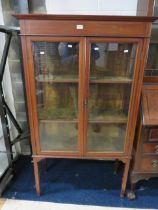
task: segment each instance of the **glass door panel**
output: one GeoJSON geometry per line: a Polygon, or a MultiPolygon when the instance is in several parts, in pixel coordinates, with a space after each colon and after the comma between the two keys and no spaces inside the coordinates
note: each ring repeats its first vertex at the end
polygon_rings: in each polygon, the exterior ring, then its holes
{"type": "Polygon", "coordinates": [[[90,124],[89,122],[88,133],[88,151],[95,152],[114,152],[123,151],[124,147],[124,141],[126,128],[126,124],[111,124],[99,123],[101,122],[95,123],[91,122],[90,124]]]}
{"type": "Polygon", "coordinates": [[[79,78],[79,43],[69,42],[33,42],[34,67],[35,71],[36,95],[37,109],[39,124],[40,146],[42,151],[78,151],[78,100],[79,78]]]}
{"type": "Polygon", "coordinates": [[[90,83],[89,96],[89,121],[102,121],[111,122],[126,123],[127,121],[128,110],[130,97],[131,85],[129,84],[116,84],[118,83],[112,84],[100,83],[96,84],[90,83]]]}
{"type": "Polygon", "coordinates": [[[91,46],[91,50],[90,71],[90,82],[96,81],[96,82],[104,80],[105,83],[106,81],[113,82],[117,81],[115,82],[129,83],[132,81],[133,73],[133,68],[135,57],[135,53],[136,47],[132,44],[128,44],[108,43],[92,43],[91,46]]]}
{"type": "Polygon", "coordinates": [[[87,150],[89,152],[124,152],[124,144],[127,124],[128,118],[128,112],[130,101],[130,97],[133,77],[135,62],[136,51],[137,47],[136,44],[118,43],[91,43],[90,71],[89,80],[88,112],[88,128],[87,139],[88,137],[87,150]]]}

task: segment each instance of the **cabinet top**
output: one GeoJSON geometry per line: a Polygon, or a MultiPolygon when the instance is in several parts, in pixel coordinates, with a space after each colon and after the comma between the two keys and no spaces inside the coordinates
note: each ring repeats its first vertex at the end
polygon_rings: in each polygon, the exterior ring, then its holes
{"type": "Polygon", "coordinates": [[[78,20],[95,21],[120,21],[137,22],[153,22],[158,19],[158,17],[148,16],[111,16],[93,15],[65,15],[47,14],[13,14],[17,19],[21,20],[25,19],[38,20],[78,20]]]}

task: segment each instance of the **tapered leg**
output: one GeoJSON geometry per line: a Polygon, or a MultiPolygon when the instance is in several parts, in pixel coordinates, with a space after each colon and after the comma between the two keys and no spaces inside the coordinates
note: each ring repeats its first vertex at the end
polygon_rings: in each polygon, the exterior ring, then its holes
{"type": "Polygon", "coordinates": [[[128,175],[130,163],[130,160],[127,160],[125,164],[123,176],[122,180],[122,184],[120,196],[122,199],[125,195],[126,187],[128,175]]]}
{"type": "Polygon", "coordinates": [[[34,158],[33,159],[34,167],[35,181],[36,191],[39,196],[41,194],[40,189],[40,177],[39,172],[38,159],[34,158]]]}

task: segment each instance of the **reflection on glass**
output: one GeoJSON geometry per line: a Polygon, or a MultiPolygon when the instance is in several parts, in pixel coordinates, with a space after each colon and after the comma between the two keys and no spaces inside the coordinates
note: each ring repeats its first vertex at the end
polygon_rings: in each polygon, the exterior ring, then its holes
{"type": "Polygon", "coordinates": [[[90,72],[89,88],[88,107],[88,132],[87,136],[88,140],[87,147],[88,152],[123,152],[124,148],[124,143],[127,124],[128,114],[130,99],[131,89],[133,77],[135,63],[135,59],[137,46],[136,44],[120,43],[91,43],[90,72]]]}
{"type": "Polygon", "coordinates": [[[78,124],[78,78],[79,70],[78,66],[79,50],[79,43],[57,42],[54,43],[50,42],[33,42],[34,67],[35,71],[36,93],[37,109],[39,124],[40,130],[39,128],[41,146],[41,150],[62,151],[76,151],[78,142],[77,140],[78,124]]]}
{"type": "Polygon", "coordinates": [[[130,44],[109,43],[92,43],[91,46],[91,50],[90,71],[90,80],[103,79],[117,80],[124,81],[124,80],[128,82],[132,79],[135,60],[136,50],[136,45],[130,44]]]}
{"type": "MultiPolygon", "coordinates": [[[[7,152],[3,136],[3,134],[1,133],[0,144],[0,178],[1,178],[7,169],[9,165],[8,161],[7,152]]],[[[2,127],[1,122],[0,121],[0,128],[2,133],[2,127]]]]}
{"type": "Polygon", "coordinates": [[[91,152],[123,152],[124,148],[124,142],[126,127],[125,125],[121,125],[111,124],[110,125],[98,123],[97,124],[93,123],[91,123],[90,125],[89,123],[88,134],[88,151],[91,152]]]}
{"type": "Polygon", "coordinates": [[[35,66],[36,72],[35,70],[36,79],[40,81],[40,82],[56,80],[73,79],[77,79],[78,77],[78,63],[79,47],[78,43],[58,42],[54,43],[50,42],[34,42],[33,44],[34,60],[35,66]]]}

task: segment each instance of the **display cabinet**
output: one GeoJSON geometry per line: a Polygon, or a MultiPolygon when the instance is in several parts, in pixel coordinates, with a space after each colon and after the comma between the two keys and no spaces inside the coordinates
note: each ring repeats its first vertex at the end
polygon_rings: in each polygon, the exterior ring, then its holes
{"type": "Polygon", "coordinates": [[[40,181],[38,167],[38,163],[41,159],[58,157],[69,158],[94,159],[120,159],[125,165],[120,196],[124,196],[126,185],[130,161],[137,116],[138,108],[147,50],[150,34],[151,22],[156,19],[153,17],[130,17],[108,16],[87,16],[53,15],[37,15],[20,14],[15,16],[20,20],[21,35],[24,65],[25,69],[25,77],[32,145],[36,187],[37,193],[40,194],[40,181]]]}

